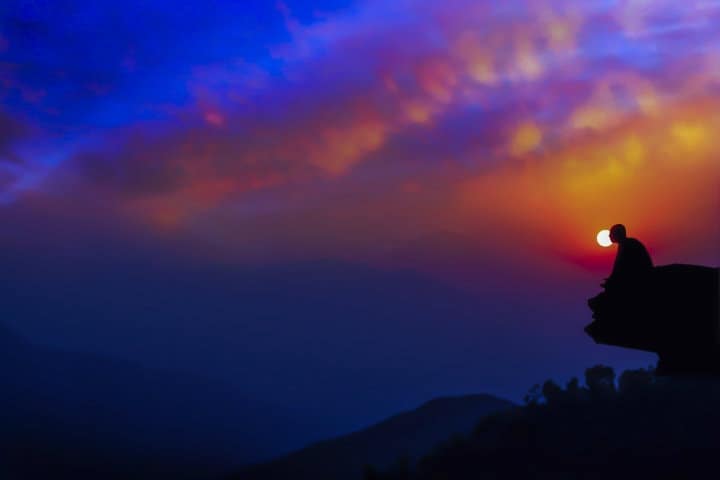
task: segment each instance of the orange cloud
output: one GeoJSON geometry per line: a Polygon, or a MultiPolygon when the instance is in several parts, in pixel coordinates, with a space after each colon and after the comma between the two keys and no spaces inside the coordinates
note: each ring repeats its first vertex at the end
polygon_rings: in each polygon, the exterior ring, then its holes
{"type": "Polygon", "coordinates": [[[379,148],[383,143],[387,134],[385,126],[380,122],[369,122],[354,124],[347,127],[337,128],[330,126],[325,130],[321,132],[320,137],[313,145],[309,153],[309,161],[332,175],[337,175],[345,173],[366,154],[379,148]]]}
{"type": "Polygon", "coordinates": [[[643,233],[650,243],[663,244],[663,238],[675,238],[675,232],[682,231],[689,237],[698,236],[706,254],[710,245],[720,243],[720,234],[714,226],[720,213],[720,164],[716,161],[717,150],[709,148],[707,139],[720,136],[720,117],[715,113],[720,106],[720,100],[713,97],[702,97],[677,105],[666,106],[657,116],[636,115],[611,128],[607,128],[590,137],[568,138],[564,144],[544,152],[538,161],[514,163],[464,183],[459,197],[461,206],[476,217],[479,209],[485,219],[499,224],[511,236],[530,239],[547,249],[581,256],[592,254],[595,247],[591,240],[598,229],[623,221],[634,231],[643,233]]]}
{"type": "Polygon", "coordinates": [[[570,119],[571,127],[578,129],[591,129],[600,130],[611,127],[622,121],[628,114],[632,114],[637,111],[647,115],[655,114],[658,110],[660,102],[655,88],[650,81],[636,74],[611,72],[603,76],[595,82],[593,94],[590,99],[575,110],[570,119]]]}
{"type": "Polygon", "coordinates": [[[515,132],[512,138],[510,149],[511,154],[515,156],[523,155],[532,152],[540,146],[542,139],[542,132],[534,122],[527,122],[520,125],[515,132]]]}
{"type": "MultiPolygon", "coordinates": [[[[711,49],[678,60],[669,49],[667,63],[647,69],[608,59],[588,37],[626,28],[637,44],[675,41],[661,33],[654,37],[651,26],[664,30],[675,25],[651,25],[652,15],[647,16],[635,1],[620,16],[568,1],[516,1],[518,15],[498,13],[490,2],[454,0],[447,2],[369,2],[361,9],[302,25],[283,7],[293,41],[274,52],[279,68],[271,73],[233,58],[223,64],[195,67],[187,86],[194,103],[153,133],[137,137],[134,132],[118,132],[114,144],[123,146],[71,164],[94,186],[116,193],[123,211],[158,225],[188,225],[215,209],[262,190],[276,191],[315,182],[353,180],[353,174],[383,176],[383,168],[402,178],[401,167],[428,168],[418,157],[438,167],[421,182],[426,192],[437,174],[454,161],[465,162],[485,173],[462,187],[464,205],[488,210],[487,216],[543,230],[549,217],[573,231],[591,228],[621,213],[626,206],[616,198],[640,192],[653,196],[640,180],[647,177],[647,186],[670,177],[670,155],[685,168],[708,168],[707,156],[716,150],[710,141],[717,135],[708,108],[720,83],[718,55],[711,49]],[[412,18],[413,22],[377,22],[389,9],[398,14],[387,18],[412,18]]],[[[641,199],[631,206],[639,220],[641,199]]]]}

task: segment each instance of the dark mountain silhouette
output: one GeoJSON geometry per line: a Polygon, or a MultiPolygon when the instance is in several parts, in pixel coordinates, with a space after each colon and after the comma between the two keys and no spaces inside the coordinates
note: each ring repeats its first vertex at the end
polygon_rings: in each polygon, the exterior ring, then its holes
{"type": "Polygon", "coordinates": [[[439,441],[455,433],[465,433],[478,420],[486,415],[512,407],[512,402],[488,395],[470,395],[459,397],[437,398],[412,411],[399,414],[366,429],[326,441],[320,442],[271,462],[246,469],[233,478],[259,480],[276,480],[292,478],[353,480],[362,478],[364,466],[369,465],[389,466],[400,457],[416,458],[428,450],[439,441]]]}
{"type": "Polygon", "coordinates": [[[439,445],[416,464],[402,463],[381,471],[367,471],[365,480],[378,480],[563,479],[707,478],[717,473],[718,431],[720,427],[720,380],[714,377],[658,377],[652,369],[626,370],[616,383],[612,367],[596,366],[586,371],[584,386],[573,378],[564,389],[551,380],[532,388],[526,399],[527,405],[491,415],[480,421],[471,434],[451,439],[439,445]]]}
{"type": "Polygon", "coordinates": [[[702,266],[674,264],[652,268],[642,279],[620,289],[606,291],[588,301],[594,320],[585,330],[598,343],[654,352],[659,355],[658,374],[688,374],[705,373],[720,374],[720,269],[702,266]]]}
{"type": "Polygon", "coordinates": [[[29,345],[0,324],[0,445],[3,468],[21,479],[71,478],[75,480],[105,478],[195,478],[230,470],[242,464],[269,456],[277,439],[288,425],[286,411],[248,401],[234,388],[196,376],[150,369],[93,355],[57,351],[29,345]]]}

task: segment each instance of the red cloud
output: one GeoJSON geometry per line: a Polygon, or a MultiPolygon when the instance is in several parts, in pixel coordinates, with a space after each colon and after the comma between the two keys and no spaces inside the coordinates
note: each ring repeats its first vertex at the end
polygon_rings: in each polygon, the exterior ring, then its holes
{"type": "MultiPolygon", "coordinates": [[[[719,85],[709,59],[687,79],[672,69],[684,57],[668,47],[667,63],[651,71],[631,67],[632,59],[607,60],[592,41],[594,35],[611,33],[637,43],[660,36],[671,47],[682,39],[666,39],[665,31],[675,26],[654,7],[643,13],[642,22],[631,24],[598,6],[579,7],[577,2],[513,2],[513,9],[490,2],[459,0],[446,2],[369,2],[362,8],[306,26],[291,21],[293,42],[275,50],[276,69],[266,69],[231,59],[226,63],[195,67],[187,86],[195,103],[160,125],[138,126],[116,133],[106,147],[81,153],[64,167],[64,176],[118,199],[120,211],[164,225],[178,225],[252,192],[300,185],[365,175],[364,164],[373,164],[378,176],[436,152],[438,164],[454,158],[486,166],[511,161],[537,161],[564,142],[617,128],[635,115],[653,117],[673,100],[719,85]],[[475,121],[456,127],[475,139],[461,152],[448,124],[459,117],[475,121]],[[434,142],[431,150],[420,147],[429,137],[434,142]]],[[[676,135],[694,143],[693,128],[678,126],[676,135]]],[[[692,8],[679,6],[675,19],[692,21],[692,8]]],[[[717,40],[718,35],[704,30],[702,34],[717,40]]]]}

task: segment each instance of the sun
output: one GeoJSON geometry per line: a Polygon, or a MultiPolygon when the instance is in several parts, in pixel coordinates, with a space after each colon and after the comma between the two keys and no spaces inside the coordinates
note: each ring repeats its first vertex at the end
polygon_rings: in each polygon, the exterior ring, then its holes
{"type": "Polygon", "coordinates": [[[606,229],[599,231],[596,238],[599,245],[603,247],[608,247],[612,245],[612,242],[610,238],[610,231],[606,229]]]}

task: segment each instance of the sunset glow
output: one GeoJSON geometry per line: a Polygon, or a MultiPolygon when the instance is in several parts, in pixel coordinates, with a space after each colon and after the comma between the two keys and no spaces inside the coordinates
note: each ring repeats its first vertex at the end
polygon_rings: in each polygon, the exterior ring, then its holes
{"type": "Polygon", "coordinates": [[[611,271],[618,249],[610,247],[607,228],[620,222],[646,247],[654,265],[720,263],[720,0],[242,0],[74,0],[52,1],[2,0],[0,8],[0,249],[3,253],[3,321],[30,343],[73,352],[96,352],[134,363],[240,383],[249,400],[287,399],[292,411],[352,429],[435,395],[470,391],[511,392],[519,403],[529,386],[545,379],[582,374],[579,368],[604,362],[646,367],[645,358],[592,345],[582,328],[591,318],[587,303],[611,271]]]}
{"type": "Polygon", "coordinates": [[[229,49],[224,63],[198,58],[190,69],[167,63],[164,82],[182,94],[171,100],[168,89],[145,88],[143,51],[120,47],[102,61],[119,72],[102,86],[87,81],[82,118],[62,108],[68,87],[59,73],[47,70],[47,84],[11,66],[23,63],[22,41],[4,33],[1,73],[6,104],[0,116],[10,129],[0,144],[3,209],[20,209],[43,202],[91,226],[93,199],[103,198],[103,213],[133,230],[154,232],[183,241],[202,237],[217,247],[202,252],[229,258],[258,247],[265,237],[282,238],[281,251],[294,251],[301,245],[307,256],[330,251],[349,257],[366,256],[379,242],[405,242],[441,229],[479,235],[481,225],[499,222],[523,238],[544,238],[542,245],[522,245],[530,250],[565,242],[574,255],[584,256],[582,232],[620,216],[648,235],[651,244],[678,227],[704,239],[704,256],[719,236],[712,224],[718,207],[718,149],[711,140],[719,135],[720,53],[709,46],[719,43],[720,7],[712,2],[652,3],[641,9],[611,9],[602,3],[516,1],[500,23],[493,3],[456,0],[449,2],[405,2],[401,6],[372,1],[361,2],[357,9],[303,22],[292,19],[292,8],[286,5],[276,13],[288,23],[289,38],[273,40],[274,67],[258,58],[241,60],[229,49]],[[344,227],[338,220],[363,207],[354,217],[358,232],[350,242],[332,241],[344,227]],[[313,239],[303,239],[297,222],[319,229],[313,239]],[[334,194],[350,190],[379,203],[354,204],[357,197],[334,194]],[[398,215],[418,228],[410,229],[384,219],[398,215]],[[612,56],[599,49],[599,39],[614,48],[612,56]],[[430,223],[424,217],[427,210],[442,211],[430,223]],[[416,19],[417,25],[397,23],[403,16],[416,19]],[[131,94],[120,89],[135,82],[139,87],[131,94]],[[123,109],[109,109],[122,96],[123,109]]]}

